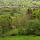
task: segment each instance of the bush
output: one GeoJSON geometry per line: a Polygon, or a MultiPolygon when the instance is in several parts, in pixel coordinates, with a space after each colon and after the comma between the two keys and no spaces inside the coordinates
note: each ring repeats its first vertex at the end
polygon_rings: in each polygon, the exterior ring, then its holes
{"type": "Polygon", "coordinates": [[[30,20],[25,22],[25,25],[23,22],[24,26],[23,25],[19,26],[18,30],[18,34],[21,35],[40,35],[40,21],[37,19],[33,19],[35,20],[30,20]]]}
{"type": "Polygon", "coordinates": [[[0,28],[1,32],[0,36],[2,34],[3,35],[8,31],[11,29],[11,18],[10,20],[9,16],[4,15],[0,15],[0,28]]]}
{"type": "Polygon", "coordinates": [[[29,34],[34,34],[32,35],[39,34],[40,34],[40,21],[37,19],[33,20],[32,20],[28,22],[26,28],[27,26],[27,31],[25,31],[29,34]],[[38,33],[37,34],[37,32],[38,32],[38,33]]]}

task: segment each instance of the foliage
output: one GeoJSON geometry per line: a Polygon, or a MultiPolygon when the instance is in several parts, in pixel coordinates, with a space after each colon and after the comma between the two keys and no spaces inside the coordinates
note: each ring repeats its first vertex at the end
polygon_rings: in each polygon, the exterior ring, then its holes
{"type": "Polygon", "coordinates": [[[0,29],[1,31],[0,31],[0,35],[4,34],[4,35],[40,35],[40,8],[25,8],[25,7],[22,8],[20,7],[20,8],[2,8],[0,9],[0,29]],[[30,13],[31,13],[31,16],[30,16],[30,13]],[[29,9],[29,12],[28,9],[29,9]],[[30,12],[31,9],[31,12],[30,12]],[[31,12],[32,12],[32,13],[31,12]],[[2,33],[3,32],[3,33],[2,33]]]}

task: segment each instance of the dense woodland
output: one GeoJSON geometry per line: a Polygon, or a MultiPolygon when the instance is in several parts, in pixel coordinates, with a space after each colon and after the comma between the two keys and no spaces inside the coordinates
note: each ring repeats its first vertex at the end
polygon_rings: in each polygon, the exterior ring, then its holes
{"type": "Polygon", "coordinates": [[[29,2],[26,1],[25,2],[21,1],[19,2],[19,5],[18,2],[15,2],[13,3],[13,2],[2,2],[0,1],[0,36],[16,36],[16,35],[37,35],[40,36],[40,1],[37,2],[37,1],[29,1],[29,2]],[[17,6],[17,7],[12,7],[12,6],[17,6]],[[3,7],[1,7],[2,5],[3,7]],[[8,6],[10,6],[8,7],[8,6]],[[1,4],[2,3],[2,4],[1,4]],[[6,3],[6,4],[5,4],[6,3]],[[17,3],[17,4],[16,3],[17,3]],[[15,4],[16,4],[16,5],[15,4]]]}

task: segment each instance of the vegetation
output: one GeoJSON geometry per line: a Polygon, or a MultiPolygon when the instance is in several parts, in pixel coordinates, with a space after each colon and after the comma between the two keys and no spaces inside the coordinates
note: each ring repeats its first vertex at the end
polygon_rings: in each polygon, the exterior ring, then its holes
{"type": "Polygon", "coordinates": [[[9,36],[18,35],[40,35],[40,8],[24,8],[26,9],[22,8],[1,8],[0,13],[0,35],[3,36],[3,35],[6,36],[11,35],[9,36]],[[10,10],[9,11],[9,9],[10,9],[10,10]]]}
{"type": "MultiPolygon", "coordinates": [[[[2,37],[6,36],[10,36],[23,35],[33,35],[40,36],[40,1],[36,2],[38,1],[32,1],[34,0],[30,1],[28,1],[24,0],[26,1],[21,1],[17,2],[19,1],[15,2],[11,2],[7,1],[4,2],[0,1],[0,38],[2,35],[2,37]],[[3,6],[3,7],[2,8],[2,6],[3,6]]],[[[34,39],[34,38],[33,37],[33,39],[34,39]]],[[[16,39],[15,38],[15,40],[16,40],[16,39]]],[[[28,38],[28,40],[29,40],[29,39],[28,38]]]]}
{"type": "Polygon", "coordinates": [[[0,40],[21,40],[19,39],[24,40],[40,40],[40,36],[34,36],[36,37],[30,36],[13,36],[15,37],[10,37],[0,38],[0,40]]]}

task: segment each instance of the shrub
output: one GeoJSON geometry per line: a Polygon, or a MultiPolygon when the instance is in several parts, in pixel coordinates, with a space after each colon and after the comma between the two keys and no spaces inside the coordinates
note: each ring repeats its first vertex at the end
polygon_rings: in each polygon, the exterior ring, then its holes
{"type": "Polygon", "coordinates": [[[18,34],[21,35],[40,35],[40,21],[37,19],[33,19],[35,20],[29,20],[25,22],[25,25],[24,23],[20,25],[22,26],[19,26],[18,30],[18,34]],[[22,25],[24,24],[24,26],[22,25]]]}

